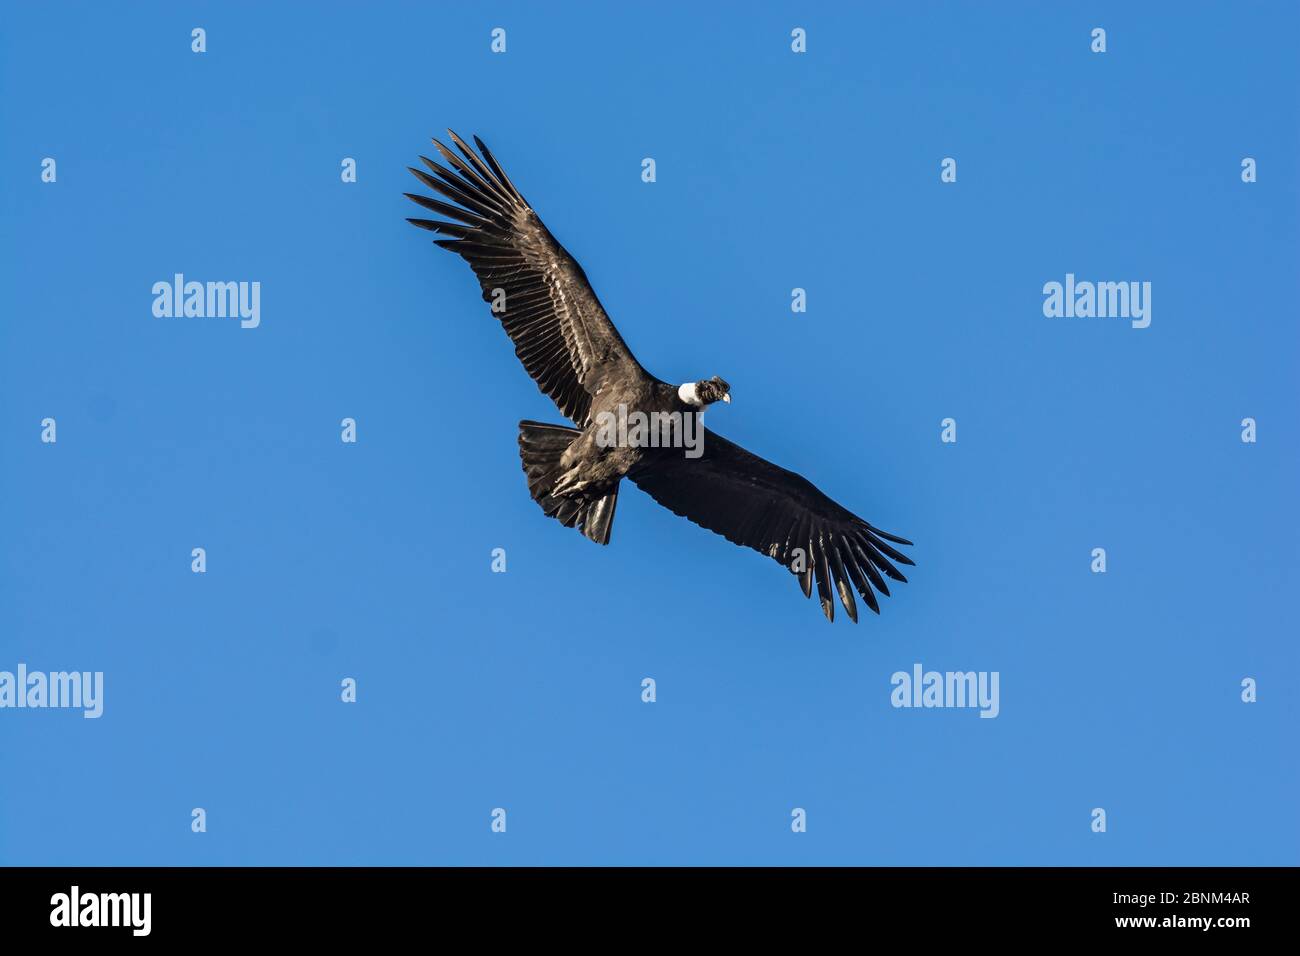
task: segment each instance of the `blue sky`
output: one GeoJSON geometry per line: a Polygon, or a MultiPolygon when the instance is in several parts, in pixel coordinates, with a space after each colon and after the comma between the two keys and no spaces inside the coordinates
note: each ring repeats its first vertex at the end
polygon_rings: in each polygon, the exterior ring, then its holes
{"type": "Polygon", "coordinates": [[[392,3],[357,5],[143,4],[9,7],[0,40],[3,88],[0,387],[0,669],[103,671],[105,713],[0,709],[0,864],[1294,864],[1300,861],[1296,754],[1297,425],[1297,13],[1291,4],[930,4],[569,7],[392,3]],[[528,497],[514,444],[518,419],[563,420],[520,368],[465,265],[405,223],[410,165],[446,127],[481,135],[591,281],[641,363],[674,383],[722,374],[736,401],[709,414],[711,428],[808,478],[870,522],[913,539],[918,567],[875,616],[829,626],[783,571],[625,490],[607,550],[545,518],[528,497]],[[923,667],[1000,673],[1000,715],[890,707],[891,674],[923,667]],[[261,324],[152,316],[152,284],[180,272],[193,279],[261,282],[261,324]],[[1152,283],[1152,322],[1044,317],[1042,287],[1066,277],[1152,283]],[[357,444],[340,442],[342,418],[358,421],[357,444]],[[342,678],[358,681],[358,702],[339,701],[342,678]],[[790,51],[792,28],[807,29],[807,54],[790,51]],[[207,29],[207,53],[191,52],[191,28],[207,29]],[[506,549],[508,573],[490,572],[492,548],[506,549]],[[207,573],[190,572],[192,548],[206,548],[207,573]],[[356,159],[358,182],[340,182],[342,158],[356,159]],[[957,182],[939,182],[944,157],[957,159],[957,182]],[[1241,182],[1242,158],[1257,160],[1258,182],[1241,182]],[[807,289],[808,312],[791,313],[794,287],[807,289]],[[57,419],[57,443],[41,443],[43,418],[57,419]],[[791,832],[791,809],[807,810],[807,833],[791,832]],[[492,28],[506,29],[506,53],[489,51],[492,28]],[[1258,681],[1258,702],[1240,701],[1244,677],[1258,681]],[[207,833],[190,832],[194,807],[207,810],[207,833]],[[507,809],[507,833],[489,830],[495,807],[507,809]],[[1244,417],[1257,420],[1257,443],[1240,441],[1244,417]],[[657,680],[657,702],[641,702],[642,678],[657,680]],[[642,158],[656,159],[657,182],[641,182],[642,158]]]}

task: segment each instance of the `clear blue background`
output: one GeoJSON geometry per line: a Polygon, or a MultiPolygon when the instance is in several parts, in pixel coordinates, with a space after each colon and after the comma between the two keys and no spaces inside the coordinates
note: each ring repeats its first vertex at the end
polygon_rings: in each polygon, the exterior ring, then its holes
{"type": "Polygon", "coordinates": [[[986,864],[1300,863],[1296,753],[1297,416],[1297,12],[1292,4],[957,4],[581,6],[577,5],[6,4],[0,60],[3,88],[0,391],[0,668],[104,670],[107,712],[96,722],[69,711],[0,711],[0,862],[24,864],[986,864]],[[724,375],[736,403],[709,416],[715,430],[798,472],[874,523],[916,540],[917,569],[877,616],[829,626],[781,569],[689,524],[627,488],[607,550],[543,517],[527,495],[515,445],[517,419],[562,420],[519,367],[465,265],[407,225],[409,165],[446,126],[483,136],[550,227],[580,261],[638,358],[668,381],[724,375]],[[1000,671],[1002,715],[891,709],[889,675],[912,667],[1000,671]],[[1153,325],[1043,317],[1041,288],[1065,276],[1153,282],[1153,325]],[[150,286],[178,271],[193,279],[261,281],[262,324],[152,317],[150,286]],[[39,442],[43,417],[58,419],[58,445],[39,442]],[[1244,676],[1259,680],[1259,703],[1238,700],[1244,676]],[[1089,52],[1092,27],[1108,29],[1108,53],[1089,52]],[[359,680],[359,703],[338,701],[345,676],[359,680]],[[1240,182],[1242,157],[1258,159],[1259,183],[1240,182]],[[791,288],[808,289],[808,313],[790,313],[791,288]],[[1109,572],[1089,573],[1092,548],[1107,548],[1109,572]],[[808,54],[790,52],[792,27],[808,29],[808,54]],[[507,834],[489,832],[493,807],[509,810],[507,834]],[[1240,442],[1244,416],[1259,420],[1258,444],[1240,442]],[[356,446],[339,442],[345,416],[360,423],[356,446]],[[190,52],[192,27],[207,28],[208,53],[190,52]],[[359,182],[340,182],[341,158],[357,159],[359,182]],[[509,31],[505,56],[488,50],[495,26],[509,31]],[[191,808],[207,809],[208,833],[190,832],[191,808]],[[791,808],[808,810],[808,833],[791,833],[791,808]],[[58,159],[58,183],[39,182],[45,156],[58,159]],[[938,180],[946,156],[959,160],[957,184],[938,180]],[[495,547],[508,550],[508,574],[489,572],[495,547]],[[958,420],[958,444],[939,442],[946,416],[958,420]],[[644,676],[658,680],[658,703],[640,702],[644,676]],[[1109,811],[1108,833],[1089,831],[1096,806],[1109,811]],[[190,573],[190,549],[202,546],[209,571],[190,573]],[[643,157],[657,159],[658,183],[640,181],[643,157]]]}

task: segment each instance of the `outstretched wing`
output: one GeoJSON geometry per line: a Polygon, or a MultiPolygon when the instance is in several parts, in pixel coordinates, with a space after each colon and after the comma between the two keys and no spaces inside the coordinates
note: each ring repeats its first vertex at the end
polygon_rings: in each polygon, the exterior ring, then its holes
{"type": "Polygon", "coordinates": [[[456,222],[409,218],[412,224],[451,237],[435,243],[459,254],[470,264],[479,279],[484,300],[490,303],[514,344],[517,356],[538,385],[575,424],[588,425],[591,399],[609,376],[643,372],[607,315],[579,265],[553,237],[504,172],[484,143],[474,136],[481,158],[453,132],[448,132],[461,157],[434,139],[436,148],[452,169],[421,156],[432,175],[414,168],[410,170],[424,185],[457,205],[420,195],[405,194],[422,206],[456,222]]]}
{"type": "Polygon", "coordinates": [[[874,612],[880,613],[874,590],[889,595],[884,578],[907,581],[891,561],[906,565],[915,563],[888,543],[911,545],[908,540],[880,531],[833,501],[801,476],[770,463],[705,428],[700,458],[686,458],[680,449],[664,449],[627,476],[665,508],[734,542],[772,557],[797,576],[806,597],[810,595],[814,576],[822,609],[829,621],[834,619],[833,587],[852,620],[858,621],[854,589],[874,612]]]}

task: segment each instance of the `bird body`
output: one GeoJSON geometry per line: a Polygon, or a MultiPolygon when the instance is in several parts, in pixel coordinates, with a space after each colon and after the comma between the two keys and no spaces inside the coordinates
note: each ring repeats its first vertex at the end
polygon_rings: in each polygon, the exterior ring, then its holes
{"type": "Polygon", "coordinates": [[[712,404],[731,402],[730,385],[719,377],[673,385],[656,378],[640,365],[605,312],[580,265],[556,241],[480,139],[477,153],[449,130],[456,152],[434,141],[447,166],[421,156],[428,170],[410,169],[421,182],[444,199],[405,194],[445,220],[409,219],[413,224],[447,237],[434,242],[466,258],[479,280],[483,296],[501,322],[526,370],[576,427],[521,420],[518,443],[529,492],[545,513],[601,544],[609,544],[620,485],[626,478],[672,512],[782,563],[797,579],[807,597],[815,580],[823,613],[833,621],[835,592],[852,620],[858,620],[854,591],[878,614],[877,593],[890,594],[884,578],[906,581],[895,565],[914,562],[892,546],[912,543],[875,528],[836,503],[802,477],[758,457],[702,426],[703,414],[712,404]]]}

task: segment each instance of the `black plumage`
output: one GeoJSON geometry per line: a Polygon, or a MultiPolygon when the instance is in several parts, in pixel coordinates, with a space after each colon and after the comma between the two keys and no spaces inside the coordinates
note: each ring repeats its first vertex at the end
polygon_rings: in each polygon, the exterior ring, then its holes
{"type": "Polygon", "coordinates": [[[413,224],[447,237],[434,242],[464,257],[478,277],[484,300],[492,305],[527,372],[577,428],[526,421],[520,422],[519,447],[529,490],[544,512],[601,544],[609,543],[619,485],[625,476],[667,509],[736,543],[771,557],[794,574],[807,597],[815,580],[823,613],[833,621],[835,593],[852,620],[858,620],[854,591],[878,614],[876,593],[890,594],[885,579],[907,581],[895,565],[915,563],[893,546],[912,543],[875,528],[827,497],[805,478],[762,459],[698,424],[705,408],[718,401],[730,402],[730,386],[718,377],[676,387],[654,377],[639,364],[605,312],[580,265],[556,241],[480,139],[477,153],[449,130],[456,152],[435,140],[436,149],[449,166],[421,157],[428,171],[412,168],[411,172],[442,199],[407,193],[409,198],[444,219],[409,219],[413,224]],[[699,426],[699,456],[686,455],[681,448],[607,443],[600,429],[618,410],[679,416],[685,427],[699,426]]]}

